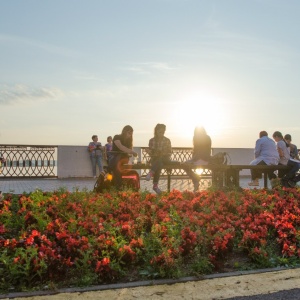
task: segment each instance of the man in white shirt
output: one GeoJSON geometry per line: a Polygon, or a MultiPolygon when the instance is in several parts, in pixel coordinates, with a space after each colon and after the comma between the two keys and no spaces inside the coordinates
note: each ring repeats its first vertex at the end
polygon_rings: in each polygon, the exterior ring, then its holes
{"type": "MultiPolygon", "coordinates": [[[[278,165],[279,159],[279,155],[275,143],[272,139],[268,137],[268,133],[265,131],[261,131],[259,134],[259,138],[256,142],[254,152],[255,159],[249,163],[252,165],[278,165]]],[[[251,177],[252,181],[247,184],[250,186],[259,186],[259,181],[262,177],[262,172],[257,170],[251,170],[251,177]]],[[[273,171],[268,172],[268,177],[271,181],[277,178],[273,171]]]]}

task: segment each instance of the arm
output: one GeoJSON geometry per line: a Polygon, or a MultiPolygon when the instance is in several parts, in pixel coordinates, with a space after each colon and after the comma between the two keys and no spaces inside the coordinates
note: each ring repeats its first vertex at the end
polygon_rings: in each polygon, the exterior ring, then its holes
{"type": "Polygon", "coordinates": [[[126,153],[131,154],[135,157],[137,156],[137,153],[131,149],[128,148],[123,145],[120,140],[115,140],[114,142],[117,147],[122,151],[126,153]]]}

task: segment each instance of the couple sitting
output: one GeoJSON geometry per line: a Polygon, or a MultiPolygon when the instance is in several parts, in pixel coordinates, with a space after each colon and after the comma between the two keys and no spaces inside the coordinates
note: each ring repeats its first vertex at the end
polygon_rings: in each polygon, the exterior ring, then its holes
{"type": "MultiPolygon", "coordinates": [[[[272,188],[279,183],[286,187],[294,187],[299,179],[300,181],[300,176],[296,174],[300,168],[300,161],[291,158],[289,144],[285,141],[281,132],[277,131],[273,133],[273,140],[268,137],[268,133],[265,131],[261,131],[259,135],[259,139],[256,141],[254,153],[256,158],[249,165],[286,165],[291,167],[291,169],[287,171],[285,170],[278,170],[278,178],[273,171],[268,172],[268,177],[271,182],[272,188]]],[[[255,170],[251,170],[251,175],[252,181],[247,184],[250,186],[259,186],[259,180],[262,176],[261,171],[255,170]]]]}
{"type": "MultiPolygon", "coordinates": [[[[151,171],[147,174],[146,179],[148,182],[153,176],[153,189],[158,195],[162,192],[158,186],[161,171],[165,165],[175,164],[179,162],[171,160],[172,148],[170,139],[164,136],[166,129],[166,125],[162,124],[157,124],[154,130],[154,137],[149,140],[149,148],[145,151],[150,155],[151,159],[151,171]]],[[[210,158],[211,150],[211,138],[207,134],[203,127],[197,127],[194,132],[193,143],[193,152],[192,159],[185,163],[200,164],[204,165],[207,164],[210,158]]],[[[183,165],[182,167],[190,178],[191,178],[194,185],[194,191],[197,191],[199,188],[199,183],[200,177],[191,170],[190,168],[183,165]]]]}

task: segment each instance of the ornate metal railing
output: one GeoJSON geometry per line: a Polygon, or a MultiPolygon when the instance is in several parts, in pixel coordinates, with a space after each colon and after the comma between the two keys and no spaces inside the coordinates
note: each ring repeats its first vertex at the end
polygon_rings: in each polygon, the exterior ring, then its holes
{"type": "Polygon", "coordinates": [[[0,152],[3,158],[4,157],[6,161],[2,164],[0,177],[6,178],[24,177],[28,178],[32,177],[49,178],[53,178],[57,177],[57,168],[56,164],[57,160],[57,146],[26,145],[0,145],[0,152]]]}
{"type": "MultiPolygon", "coordinates": [[[[184,147],[173,147],[172,150],[171,160],[177,161],[180,162],[184,162],[191,159],[192,157],[192,153],[193,149],[192,148],[184,147]]],[[[141,147],[141,161],[144,162],[148,162],[150,161],[150,157],[149,155],[146,151],[147,147],[141,147]]],[[[186,176],[186,174],[184,170],[180,169],[173,169],[171,175],[174,176],[186,176]]],[[[211,176],[211,170],[206,169],[202,169],[204,170],[201,170],[201,176],[211,176]]],[[[142,170],[141,173],[142,176],[147,174],[150,170],[142,170]]],[[[167,175],[167,170],[163,169],[161,173],[161,175],[167,175]]]]}

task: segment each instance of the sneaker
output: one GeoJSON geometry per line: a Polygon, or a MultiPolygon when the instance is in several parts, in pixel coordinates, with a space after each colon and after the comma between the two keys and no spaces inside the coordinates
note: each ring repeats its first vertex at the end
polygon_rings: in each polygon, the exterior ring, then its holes
{"type": "Polygon", "coordinates": [[[247,184],[250,186],[259,186],[259,180],[255,179],[257,180],[253,180],[247,184]]]}
{"type": "Polygon", "coordinates": [[[158,186],[153,186],[153,189],[158,195],[162,193],[162,192],[159,188],[158,186]]]}
{"type": "Polygon", "coordinates": [[[146,175],[145,179],[146,181],[150,181],[151,178],[153,174],[151,171],[146,175]]]}

